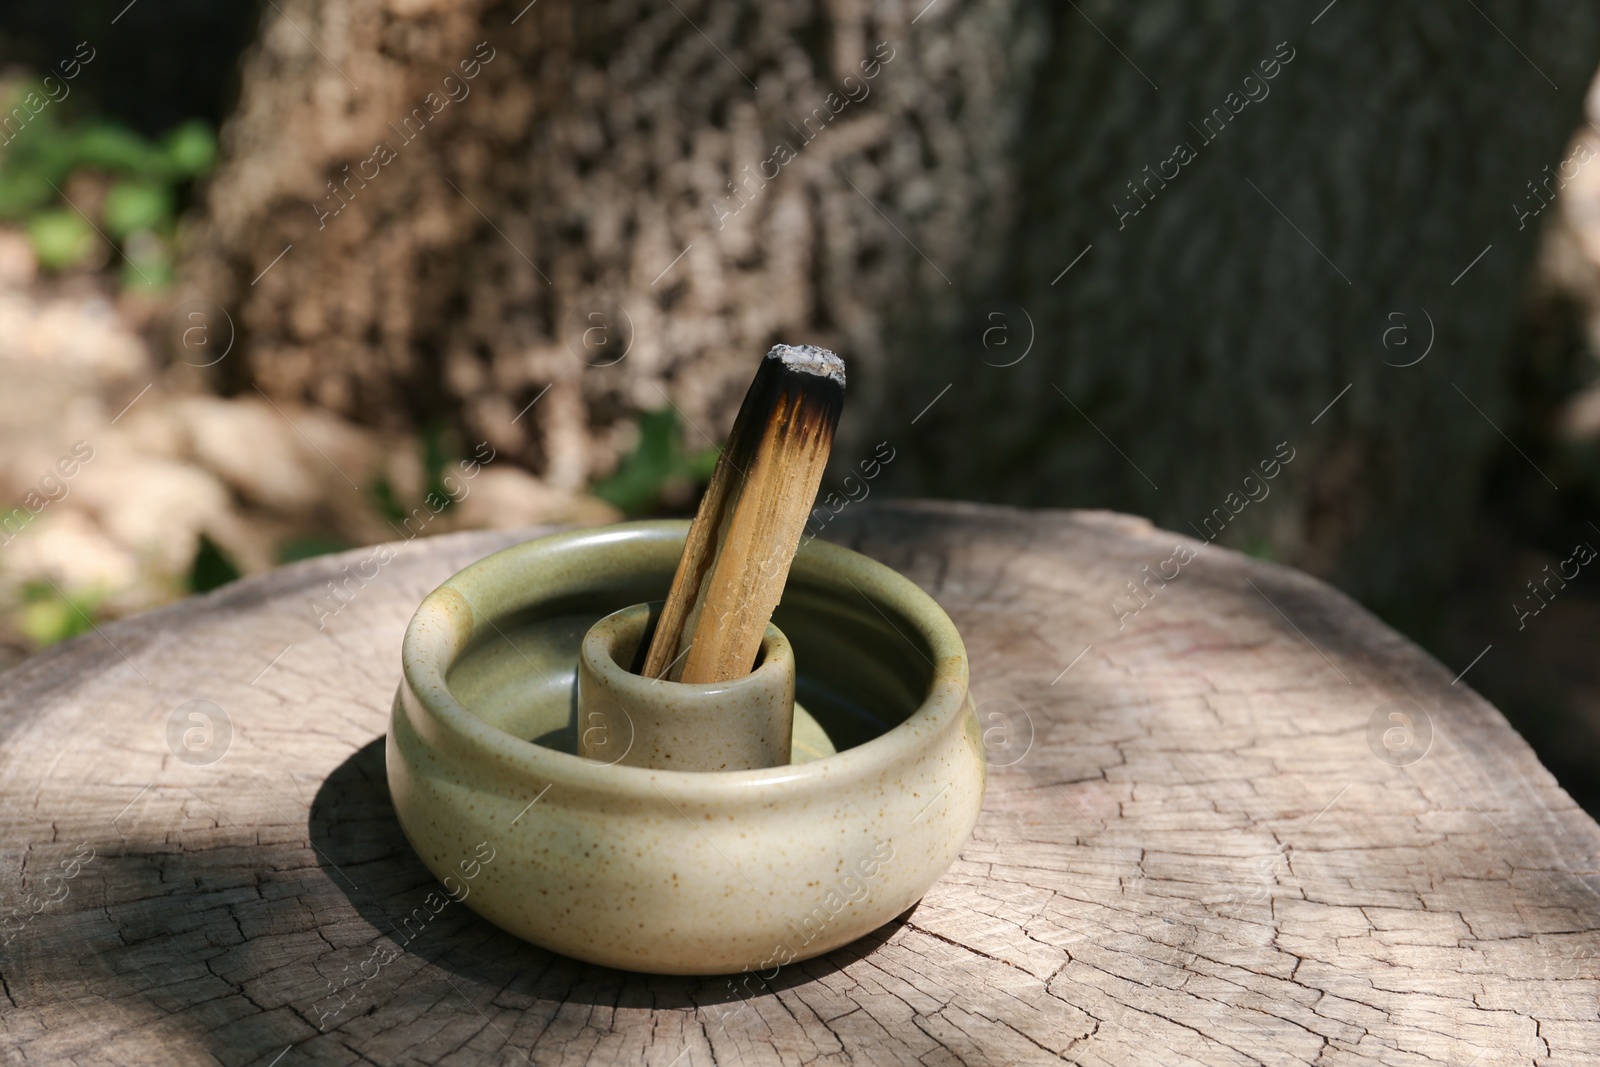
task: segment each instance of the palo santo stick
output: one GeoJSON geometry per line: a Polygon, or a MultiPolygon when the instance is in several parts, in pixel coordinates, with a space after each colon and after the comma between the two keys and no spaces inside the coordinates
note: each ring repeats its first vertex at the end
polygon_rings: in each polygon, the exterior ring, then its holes
{"type": "Polygon", "coordinates": [[[641,673],[646,677],[693,683],[728,681],[750,674],[768,621],[779,600],[825,467],[844,397],[845,363],[831,351],[811,346],[776,345],[767,353],[746,395],[693,522],[641,673]]]}

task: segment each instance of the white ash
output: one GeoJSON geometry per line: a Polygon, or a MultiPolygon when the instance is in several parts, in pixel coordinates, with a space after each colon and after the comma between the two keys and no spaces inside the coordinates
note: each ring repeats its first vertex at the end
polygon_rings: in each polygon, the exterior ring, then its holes
{"type": "Polygon", "coordinates": [[[846,385],[845,364],[843,359],[830,350],[813,345],[787,345],[779,344],[770,349],[765,358],[781,360],[787,368],[833,378],[842,387],[846,385]]]}

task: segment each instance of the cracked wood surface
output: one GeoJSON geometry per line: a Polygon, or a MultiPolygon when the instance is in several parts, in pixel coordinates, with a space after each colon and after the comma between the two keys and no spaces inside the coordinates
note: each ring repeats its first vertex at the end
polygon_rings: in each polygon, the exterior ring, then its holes
{"type": "Polygon", "coordinates": [[[1124,1064],[1576,1064],[1600,1050],[1600,828],[1570,801],[1492,706],[1349,600],[1311,578],[1104,512],[1023,512],[948,503],[852,507],[834,524],[835,538],[904,571],[941,601],[965,636],[993,765],[984,813],[961,858],[915,909],[861,941],[758,982],[641,976],[581,964],[514,941],[454,902],[432,911],[436,886],[399,833],[383,787],[382,746],[404,624],[422,595],[460,567],[531,532],[462,534],[406,544],[321,632],[309,601],[372,550],[306,562],[78,638],[0,677],[0,1055],[6,1063],[445,1064],[1124,1064]],[[227,753],[207,766],[175,759],[168,730],[198,728],[209,701],[232,723],[227,753]],[[1423,758],[1405,764],[1382,739],[1400,699],[1423,758]],[[1179,574],[1139,603],[1126,588],[1145,568],[1179,574]],[[402,949],[395,923],[420,909],[426,921],[402,949]]]}

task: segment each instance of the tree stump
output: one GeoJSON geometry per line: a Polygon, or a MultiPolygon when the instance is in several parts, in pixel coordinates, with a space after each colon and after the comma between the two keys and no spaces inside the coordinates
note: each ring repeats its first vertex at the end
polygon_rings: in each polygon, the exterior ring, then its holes
{"type": "Polygon", "coordinates": [[[1570,801],[1492,706],[1350,600],[1309,577],[1115,515],[912,503],[848,508],[829,534],[908,574],[941,602],[965,635],[992,767],[985,811],[960,860],[913,910],[836,953],[759,977],[676,979],[595,968],[518,942],[450,902],[401,950],[395,924],[438,888],[400,834],[386,795],[382,748],[405,622],[426,592],[466,563],[538,531],[463,534],[407,543],[334,614],[325,583],[369,572],[370,548],[303,563],[74,639],[7,674],[0,704],[0,817],[4,826],[0,1028],[6,1062],[300,1064],[306,1063],[765,1064],[1573,1064],[1600,1047],[1600,827],[1570,801]]]}

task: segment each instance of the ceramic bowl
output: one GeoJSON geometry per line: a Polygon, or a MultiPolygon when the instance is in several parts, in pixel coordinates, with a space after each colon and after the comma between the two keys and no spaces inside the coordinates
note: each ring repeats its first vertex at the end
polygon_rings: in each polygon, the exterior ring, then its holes
{"type": "Polygon", "coordinates": [[[661,974],[712,974],[767,969],[827,952],[876,929],[914,904],[955,859],[977,819],[985,783],[985,761],[962,641],[945,612],[913,583],[873,559],[815,540],[798,553],[774,621],[793,647],[798,702],[825,732],[835,754],[770,768],[721,772],[661,770],[588,760],[576,754],[575,678],[580,645],[595,622],[621,608],[664,597],[684,544],[688,522],[636,523],[556,534],[507,549],[463,569],[426,598],[411,621],[402,648],[403,673],[387,739],[387,775],[399,823],[424,862],[454,896],[500,927],[537,945],[593,963],[661,974]]]}

